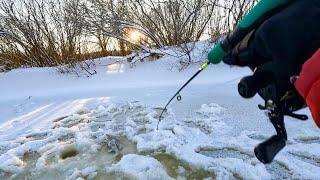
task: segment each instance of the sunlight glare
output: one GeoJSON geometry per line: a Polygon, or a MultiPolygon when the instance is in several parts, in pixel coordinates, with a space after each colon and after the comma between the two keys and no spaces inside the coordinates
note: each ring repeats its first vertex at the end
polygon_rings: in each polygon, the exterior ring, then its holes
{"type": "Polygon", "coordinates": [[[142,37],[142,34],[140,32],[133,30],[129,32],[129,37],[130,41],[134,42],[135,43],[140,41],[142,37]]]}

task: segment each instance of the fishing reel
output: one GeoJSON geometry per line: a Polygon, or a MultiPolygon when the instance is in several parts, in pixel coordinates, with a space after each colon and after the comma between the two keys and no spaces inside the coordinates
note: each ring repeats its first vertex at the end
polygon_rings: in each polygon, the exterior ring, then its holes
{"type": "Polygon", "coordinates": [[[245,98],[251,98],[257,94],[258,94],[264,99],[265,103],[264,105],[258,105],[259,109],[265,111],[268,117],[275,129],[277,134],[272,136],[268,139],[257,145],[254,149],[254,153],[258,160],[265,164],[271,163],[275,157],[286,145],[287,138],[287,134],[284,121],[284,117],[289,116],[301,120],[307,120],[309,116],[293,113],[296,111],[305,107],[306,107],[304,99],[298,94],[290,82],[284,86],[279,86],[279,84],[283,84],[285,82],[278,82],[273,80],[268,72],[261,72],[257,73],[254,73],[254,75],[245,77],[239,82],[238,87],[238,91],[241,96],[245,98]]]}

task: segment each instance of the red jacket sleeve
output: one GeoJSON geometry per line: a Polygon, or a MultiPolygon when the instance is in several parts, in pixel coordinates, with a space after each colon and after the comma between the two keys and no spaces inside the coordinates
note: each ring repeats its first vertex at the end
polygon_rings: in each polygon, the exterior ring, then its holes
{"type": "Polygon", "coordinates": [[[302,70],[299,76],[299,77],[295,83],[295,86],[297,90],[304,98],[312,114],[314,120],[319,128],[320,128],[320,49],[318,49],[314,55],[307,61],[305,63],[302,68],[302,70]]]}

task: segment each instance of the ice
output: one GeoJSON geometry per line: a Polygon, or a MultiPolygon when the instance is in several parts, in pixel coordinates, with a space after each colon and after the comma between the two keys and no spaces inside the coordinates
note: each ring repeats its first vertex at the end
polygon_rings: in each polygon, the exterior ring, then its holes
{"type": "Polygon", "coordinates": [[[220,106],[219,105],[215,103],[212,103],[208,105],[207,104],[203,104],[199,110],[197,112],[200,114],[202,114],[209,117],[215,116],[219,116],[226,110],[220,106]]]}
{"type": "Polygon", "coordinates": [[[128,154],[123,157],[117,164],[112,165],[112,167],[108,168],[107,167],[107,172],[112,172],[120,174],[120,176],[122,176],[126,177],[130,179],[137,179],[146,180],[150,179],[159,180],[168,180],[172,179],[166,172],[164,168],[160,162],[155,159],[154,158],[145,156],[132,154],[128,154]]]}
{"type": "MultiPolygon", "coordinates": [[[[49,168],[64,167],[64,162],[71,158],[75,160],[79,160],[80,156],[91,156],[87,154],[94,156],[97,152],[102,150],[102,146],[106,145],[107,152],[111,153],[122,154],[123,148],[119,140],[119,136],[133,136],[138,133],[139,129],[136,125],[148,122],[149,118],[152,118],[145,107],[136,102],[129,102],[118,106],[113,104],[106,105],[106,107],[100,106],[91,110],[81,111],[61,119],[54,121],[52,126],[47,126],[50,128],[45,131],[35,132],[27,134],[25,139],[15,140],[22,143],[11,149],[7,145],[3,143],[3,146],[8,148],[9,150],[0,156],[0,170],[10,174],[22,173],[25,167],[24,164],[23,156],[28,153],[35,153],[40,156],[36,160],[34,171],[39,172],[49,168]],[[132,129],[129,133],[126,126],[131,124],[132,129]],[[130,120],[126,117],[126,113],[131,116],[130,120]],[[98,129],[92,128],[96,126],[100,127],[98,129]]],[[[71,177],[71,179],[81,178],[86,175],[82,172],[80,177],[78,170],[71,177]]],[[[14,140],[12,144],[16,143],[14,140]]]]}
{"type": "Polygon", "coordinates": [[[97,175],[97,168],[93,166],[92,167],[88,167],[82,170],[75,169],[73,173],[66,179],[69,180],[85,180],[83,179],[91,180],[95,179],[95,178],[97,175]]]}
{"type": "Polygon", "coordinates": [[[1,161],[0,165],[0,169],[5,172],[20,173],[23,171],[23,166],[24,164],[22,160],[15,156],[10,154],[6,154],[6,156],[0,156],[0,161],[1,161]]]}
{"type": "Polygon", "coordinates": [[[184,176],[186,172],[185,168],[184,168],[181,166],[179,166],[176,172],[177,172],[178,175],[183,177],[184,176]]]}
{"type": "MultiPolygon", "coordinates": [[[[128,155],[123,154],[123,147],[118,137],[123,136],[136,143],[138,153],[151,154],[155,152],[163,152],[174,156],[179,160],[193,167],[214,173],[218,179],[232,178],[255,179],[271,179],[271,172],[254,158],[252,148],[261,141],[251,137],[267,137],[256,132],[244,131],[238,135],[233,135],[232,128],[222,120],[228,116],[225,109],[217,104],[202,104],[192,118],[177,118],[173,112],[162,122],[159,130],[155,129],[157,122],[155,108],[144,105],[138,102],[127,102],[118,104],[111,103],[84,110],[53,122],[48,130],[30,133],[25,137],[12,142],[16,144],[20,141],[21,145],[16,145],[0,156],[1,161],[0,166],[1,171],[14,174],[22,173],[25,169],[24,153],[36,153],[40,156],[36,160],[34,172],[40,172],[50,168],[71,168],[65,163],[70,159],[81,162],[81,157],[91,157],[106,147],[106,152],[124,155],[120,161],[109,167],[111,164],[106,167],[109,173],[114,172],[139,179],[146,179],[150,178],[157,179],[170,178],[162,166],[160,162],[151,157],[132,154],[128,155]],[[231,150],[235,152],[246,156],[233,156],[229,152],[229,158],[227,150],[231,150]],[[222,152],[218,157],[209,155],[218,150],[222,152]]],[[[316,176],[318,167],[316,162],[319,157],[318,149],[320,145],[314,144],[302,145],[294,141],[275,159],[283,164],[291,171],[293,177],[302,177],[302,175],[312,178],[316,176]],[[302,161],[301,158],[314,159],[314,162],[302,161]]],[[[97,176],[97,169],[102,167],[93,168],[76,167],[68,177],[69,179],[90,178],[97,176]]],[[[183,179],[185,170],[181,166],[177,172],[179,179],[183,179]]]]}
{"type": "Polygon", "coordinates": [[[216,170],[218,179],[230,178],[231,177],[240,177],[244,179],[271,179],[271,177],[263,165],[259,164],[251,164],[240,159],[228,158],[224,158],[222,159],[216,159],[215,163],[217,164],[216,167],[212,167],[213,169],[217,168],[216,170]]]}
{"type": "MultiPolygon", "coordinates": [[[[159,51],[149,50],[153,52],[166,52],[158,61],[146,62],[136,61],[133,69],[124,57],[112,57],[96,60],[97,74],[89,78],[76,77],[58,74],[51,68],[38,68],[18,69],[5,73],[0,73],[1,95],[0,97],[0,179],[14,178],[21,179],[49,179],[53,177],[60,179],[76,179],[113,178],[112,173],[133,178],[188,179],[188,172],[205,172],[205,176],[197,175],[194,179],[201,177],[210,177],[220,179],[318,179],[320,170],[319,158],[320,138],[319,131],[312,121],[303,122],[290,119],[286,119],[289,140],[287,145],[279,154],[271,165],[264,166],[254,156],[253,149],[256,145],[275,133],[267,118],[257,109],[257,104],[262,103],[258,97],[248,100],[241,99],[237,94],[236,85],[240,78],[251,73],[249,69],[234,68],[221,64],[208,67],[181,92],[184,98],[182,102],[172,101],[157,130],[158,119],[163,106],[173,94],[198,68],[200,64],[192,65],[180,73],[175,67],[180,60],[167,54],[178,53],[174,47],[166,47],[159,51]],[[161,153],[171,156],[179,162],[174,170],[175,178],[160,159],[156,159],[154,155],[161,153]]],[[[191,58],[204,62],[208,50],[213,45],[209,41],[197,42],[191,58]]],[[[142,52],[138,56],[142,58],[150,55],[142,52]]],[[[303,113],[310,114],[306,109],[303,113]]]]}

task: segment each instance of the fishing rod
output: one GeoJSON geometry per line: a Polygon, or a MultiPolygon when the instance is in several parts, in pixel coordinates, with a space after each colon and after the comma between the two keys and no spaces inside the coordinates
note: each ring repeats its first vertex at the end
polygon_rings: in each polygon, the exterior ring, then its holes
{"type": "Polygon", "coordinates": [[[169,101],[166,105],[164,109],[162,111],[159,117],[159,120],[157,126],[157,131],[160,123],[163,118],[163,113],[167,111],[167,109],[168,105],[172,102],[175,97],[177,97],[177,100],[180,101],[182,100],[180,93],[190,82],[204,70],[211,64],[216,64],[220,63],[224,56],[225,57],[227,54],[227,52],[222,48],[221,43],[218,43],[208,54],[208,61],[207,61],[201,65],[201,66],[195,74],[179,89],[169,101]]]}
{"type": "Polygon", "coordinates": [[[195,74],[180,88],[168,102],[165,107],[162,111],[159,117],[159,120],[157,125],[157,129],[158,131],[159,125],[160,123],[163,118],[163,113],[167,111],[167,109],[168,105],[172,102],[175,97],[177,97],[177,100],[180,101],[182,100],[182,98],[180,94],[181,91],[196,77],[205,69],[209,66],[210,62],[208,61],[201,65],[201,66],[195,74]]]}

